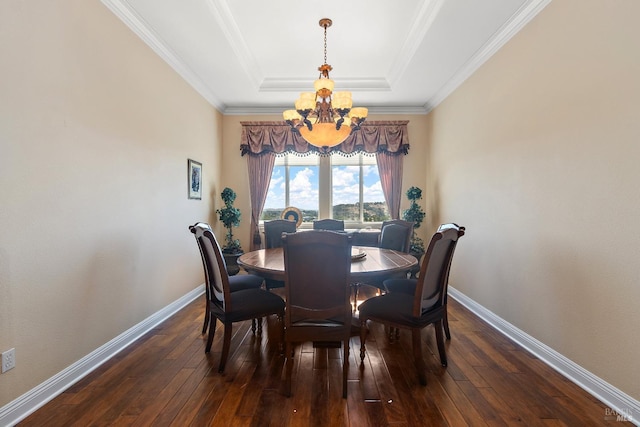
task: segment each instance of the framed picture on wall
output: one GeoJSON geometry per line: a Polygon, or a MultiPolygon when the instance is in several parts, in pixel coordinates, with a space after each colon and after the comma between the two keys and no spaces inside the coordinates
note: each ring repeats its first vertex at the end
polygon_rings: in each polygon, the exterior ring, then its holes
{"type": "Polygon", "coordinates": [[[202,164],[198,162],[188,158],[188,199],[196,199],[200,200],[202,197],[202,164]]]}

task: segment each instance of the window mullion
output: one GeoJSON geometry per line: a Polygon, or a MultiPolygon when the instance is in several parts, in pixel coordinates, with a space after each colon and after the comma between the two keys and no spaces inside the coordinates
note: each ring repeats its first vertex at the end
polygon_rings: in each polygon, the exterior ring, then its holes
{"type": "Polygon", "coordinates": [[[319,218],[332,218],[333,213],[332,190],[332,167],[331,156],[321,156],[319,159],[319,190],[318,188],[319,196],[319,218]]]}
{"type": "Polygon", "coordinates": [[[362,154],[359,154],[359,205],[360,203],[359,212],[359,217],[360,223],[364,223],[364,187],[363,158],[362,154]]]}
{"type": "Polygon", "coordinates": [[[286,158],[285,156],[285,207],[291,206],[290,205],[290,167],[288,159],[288,155],[286,158]]]}

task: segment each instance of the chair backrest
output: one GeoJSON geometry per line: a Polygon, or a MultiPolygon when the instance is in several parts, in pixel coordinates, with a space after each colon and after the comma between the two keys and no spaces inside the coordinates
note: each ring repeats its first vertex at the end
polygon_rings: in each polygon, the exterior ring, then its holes
{"type": "Polygon", "coordinates": [[[410,252],[410,246],[414,223],[398,219],[399,220],[384,221],[382,224],[380,238],[379,247],[387,249],[391,249],[406,253],[410,252]]]}
{"type": "Polygon", "coordinates": [[[432,237],[423,259],[414,297],[413,315],[419,317],[423,311],[438,307],[442,307],[445,303],[447,291],[448,277],[452,259],[458,239],[465,234],[465,228],[454,225],[436,232],[432,237]]]}
{"type": "Polygon", "coordinates": [[[204,266],[207,294],[209,301],[221,307],[225,311],[230,311],[230,295],[229,278],[221,248],[210,226],[205,223],[198,223],[189,227],[191,232],[194,234],[199,246],[204,266]]]}
{"type": "Polygon", "coordinates": [[[294,233],[296,230],[296,223],[297,222],[283,219],[275,219],[277,220],[266,221],[264,222],[265,242],[265,249],[275,248],[282,247],[282,233],[294,233]]]}
{"type": "MultiPolygon", "coordinates": [[[[440,225],[437,231],[443,231],[450,228],[460,229],[464,232],[466,230],[464,226],[459,226],[458,224],[454,223],[446,223],[440,225]]],[[[451,262],[453,258],[453,253],[457,244],[457,240],[454,244],[454,246],[451,257],[449,261],[449,266],[447,267],[446,278],[446,282],[447,282],[446,286],[448,286],[449,275],[450,273],[451,262]]]]}
{"type": "Polygon", "coordinates": [[[349,277],[351,265],[351,236],[341,232],[318,230],[310,230],[304,232],[284,235],[283,239],[285,274],[285,291],[287,308],[285,314],[285,328],[301,320],[317,320],[332,319],[350,324],[351,314],[349,277]]]}
{"type": "MultiPolygon", "coordinates": [[[[197,222],[196,224],[189,226],[189,230],[193,233],[199,249],[200,255],[201,253],[201,258],[203,265],[205,280],[208,273],[208,271],[204,257],[203,249],[199,239],[195,235],[198,228],[205,230],[213,231],[208,223],[201,222],[197,222]]],[[[208,286],[205,286],[206,298],[209,301],[209,291],[208,286]]]]}
{"type": "Polygon", "coordinates": [[[313,229],[318,230],[325,230],[344,231],[344,220],[326,219],[317,220],[313,221],[313,229]]]}
{"type": "Polygon", "coordinates": [[[441,231],[445,230],[449,228],[453,228],[460,229],[464,231],[465,231],[465,227],[463,226],[459,226],[458,224],[454,223],[444,223],[446,224],[442,224],[439,226],[437,231],[441,231]]]}

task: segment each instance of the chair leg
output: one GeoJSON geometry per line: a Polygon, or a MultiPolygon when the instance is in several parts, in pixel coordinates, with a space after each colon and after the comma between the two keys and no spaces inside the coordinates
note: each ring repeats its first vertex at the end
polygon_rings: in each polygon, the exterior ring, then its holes
{"type": "Polygon", "coordinates": [[[349,349],[349,338],[346,338],[343,343],[344,348],[343,363],[342,371],[343,377],[343,382],[342,386],[343,388],[342,397],[346,399],[347,397],[347,385],[348,371],[349,349]]]}
{"type": "Polygon", "coordinates": [[[293,366],[293,362],[294,352],[293,347],[291,342],[286,342],[286,348],[285,352],[286,358],[285,367],[286,371],[285,384],[285,395],[290,398],[291,395],[291,381],[293,366]]]}
{"type": "Polygon", "coordinates": [[[419,381],[421,385],[426,385],[427,383],[425,371],[426,369],[422,355],[421,330],[415,327],[412,331],[412,344],[415,364],[418,374],[419,381]]]}
{"type": "MultiPolygon", "coordinates": [[[[209,329],[209,333],[205,349],[205,353],[209,353],[211,349],[212,343],[215,335],[216,325],[217,323],[216,318],[211,318],[211,322],[209,329]]],[[[212,317],[210,313],[206,313],[208,317],[212,317]]]]}
{"type": "Polygon", "coordinates": [[[210,320],[210,317],[209,302],[207,298],[205,305],[205,311],[204,322],[202,332],[203,336],[207,331],[210,320]]]}
{"type": "Polygon", "coordinates": [[[447,341],[451,339],[450,329],[449,331],[448,317],[447,306],[445,303],[444,308],[443,325],[445,334],[447,341]]]}
{"type": "Polygon", "coordinates": [[[279,352],[282,356],[284,353],[284,313],[278,313],[277,316],[278,325],[279,337],[278,345],[279,349],[279,352]]]}
{"type": "Polygon", "coordinates": [[[357,309],[357,299],[359,291],[360,283],[352,283],[351,286],[353,289],[353,310],[354,314],[357,309]]]}
{"type": "Polygon", "coordinates": [[[257,334],[260,335],[262,334],[262,318],[258,318],[257,320],[256,318],[257,328],[257,334]]]}
{"type": "Polygon", "coordinates": [[[224,324],[224,336],[222,352],[218,372],[223,373],[225,368],[226,362],[229,352],[232,333],[232,322],[228,322],[224,324]]]}
{"type": "Polygon", "coordinates": [[[443,337],[443,320],[439,320],[434,324],[436,335],[436,340],[442,366],[447,366],[447,361],[443,337]]]}
{"type": "Polygon", "coordinates": [[[252,323],[251,330],[252,328],[252,333],[255,334],[256,330],[256,319],[254,318],[252,319],[252,323]]]}
{"type": "Polygon", "coordinates": [[[360,331],[360,338],[361,344],[360,355],[361,363],[364,359],[366,350],[365,345],[366,338],[367,334],[367,330],[366,319],[365,320],[361,320],[360,331]]]}

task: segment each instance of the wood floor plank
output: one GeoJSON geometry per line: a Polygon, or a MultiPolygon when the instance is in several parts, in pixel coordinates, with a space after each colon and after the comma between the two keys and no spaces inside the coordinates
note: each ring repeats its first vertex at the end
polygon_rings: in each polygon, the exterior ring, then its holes
{"type": "MultiPolygon", "coordinates": [[[[492,388],[487,387],[477,389],[484,399],[490,406],[490,410],[494,412],[496,417],[501,421],[510,426],[527,426],[526,422],[519,416],[514,408],[506,403],[502,397],[492,388]]],[[[493,424],[499,424],[492,415],[490,419],[493,424]]]]}
{"type": "Polygon", "coordinates": [[[406,423],[405,409],[394,386],[394,381],[382,356],[374,345],[370,345],[367,354],[369,360],[371,376],[363,376],[363,383],[365,377],[370,377],[376,386],[377,395],[364,400],[373,400],[377,399],[381,402],[387,422],[391,424],[406,423]]]}
{"type": "Polygon", "coordinates": [[[527,426],[539,426],[543,425],[540,416],[529,406],[526,392],[521,389],[519,384],[513,379],[513,375],[519,374],[510,374],[501,370],[496,366],[488,366],[486,367],[477,367],[475,368],[506,403],[508,405],[516,411],[518,417],[525,421],[527,426]]]}
{"type": "Polygon", "coordinates": [[[311,425],[311,404],[313,393],[313,352],[303,351],[304,346],[298,346],[295,353],[298,356],[294,358],[294,365],[292,375],[291,397],[293,410],[289,415],[288,425],[302,427],[311,425]]]}
{"type": "MultiPolygon", "coordinates": [[[[506,420],[508,417],[506,413],[501,413],[501,409],[507,409],[501,405],[493,406],[491,402],[485,398],[480,389],[476,387],[469,381],[455,381],[460,389],[465,395],[470,405],[474,407],[482,420],[489,426],[508,426],[506,420]]],[[[460,408],[463,413],[465,412],[464,408],[460,408]]]]}
{"type": "Polygon", "coordinates": [[[238,372],[225,394],[224,403],[216,413],[212,421],[220,425],[233,425],[233,421],[237,414],[237,410],[244,393],[248,386],[250,386],[249,381],[253,374],[256,368],[255,365],[250,362],[244,362],[238,372]]]}
{"type": "Polygon", "coordinates": [[[438,393],[438,401],[448,402],[443,409],[443,405],[439,405],[445,417],[451,425],[455,425],[462,421],[468,426],[477,427],[485,427],[488,425],[483,416],[477,410],[460,387],[459,383],[452,378],[447,371],[441,375],[437,376],[437,384],[429,388],[434,396],[438,393]]]}
{"type": "Polygon", "coordinates": [[[347,400],[342,398],[342,377],[342,359],[330,358],[327,370],[329,379],[328,410],[328,415],[324,425],[337,426],[348,426],[348,420],[347,415],[348,411],[347,400]]]}
{"type": "MultiPolygon", "coordinates": [[[[201,334],[205,303],[198,299],[146,334],[137,341],[21,422],[18,426],[169,426],[314,426],[515,426],[574,426],[601,425],[622,426],[631,424],[606,419],[606,406],[479,319],[454,300],[449,301],[449,321],[452,339],[445,342],[449,365],[445,368],[440,365],[433,326],[425,328],[421,334],[428,384],[422,387],[417,380],[410,334],[403,330],[399,339],[390,340],[383,325],[371,323],[365,359],[360,363],[360,339],[356,336],[350,340],[347,399],[342,399],[342,350],[335,348],[314,348],[312,342],[296,346],[291,398],[284,396],[284,359],[280,346],[280,325],[274,315],[263,319],[263,335],[252,334],[250,321],[234,324],[229,358],[224,374],[218,374],[223,332],[219,323],[210,355],[203,353],[207,337],[201,334]]],[[[368,291],[363,287],[360,297],[365,298],[368,291]]]]}
{"type": "Polygon", "coordinates": [[[164,409],[173,398],[187,380],[193,370],[185,369],[180,369],[178,373],[173,377],[171,382],[167,384],[167,386],[161,389],[159,393],[156,393],[155,399],[149,399],[146,407],[141,411],[136,420],[136,425],[145,426],[151,425],[158,415],[162,413],[164,409]]]}

